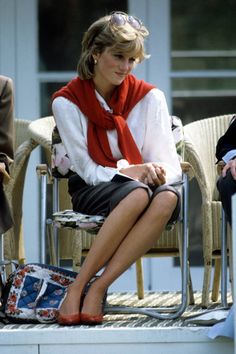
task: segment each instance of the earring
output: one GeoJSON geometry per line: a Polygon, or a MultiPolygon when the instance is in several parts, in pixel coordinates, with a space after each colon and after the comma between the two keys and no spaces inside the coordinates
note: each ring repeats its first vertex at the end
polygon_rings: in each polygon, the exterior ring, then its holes
{"type": "Polygon", "coordinates": [[[97,59],[95,57],[94,59],[94,65],[98,64],[97,63],[97,59]]]}

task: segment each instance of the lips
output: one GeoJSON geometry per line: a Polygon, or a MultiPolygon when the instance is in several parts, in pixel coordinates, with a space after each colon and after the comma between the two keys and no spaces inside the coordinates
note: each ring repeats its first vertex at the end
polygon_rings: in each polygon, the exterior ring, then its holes
{"type": "Polygon", "coordinates": [[[126,76],[126,74],[122,73],[117,73],[116,71],[116,75],[120,77],[121,78],[125,78],[126,76]]]}

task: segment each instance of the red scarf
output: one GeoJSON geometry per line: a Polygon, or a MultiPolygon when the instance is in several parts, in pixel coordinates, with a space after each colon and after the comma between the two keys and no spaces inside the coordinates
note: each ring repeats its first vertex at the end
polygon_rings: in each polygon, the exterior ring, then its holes
{"type": "Polygon", "coordinates": [[[102,107],[95,94],[95,90],[93,80],[82,80],[78,77],[72,80],[53,95],[53,100],[60,95],[68,99],[78,106],[81,111],[88,119],[88,152],[92,159],[98,164],[103,166],[116,167],[116,159],[112,155],[106,131],[116,129],[118,136],[118,145],[122,154],[123,158],[127,160],[130,164],[138,164],[143,162],[141,154],[132,136],[128,126],[126,120],[130,112],[134,107],[154,86],[144,82],[143,80],[138,80],[132,75],[128,75],[122,83],[115,90],[108,104],[114,113],[109,113],[102,107]]]}

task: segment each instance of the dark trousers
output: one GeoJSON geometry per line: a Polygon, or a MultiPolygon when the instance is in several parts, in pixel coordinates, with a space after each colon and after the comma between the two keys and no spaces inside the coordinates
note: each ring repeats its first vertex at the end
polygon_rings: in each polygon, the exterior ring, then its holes
{"type": "Polygon", "coordinates": [[[234,180],[231,174],[230,170],[229,169],[225,177],[223,179],[222,175],[218,180],[217,183],[217,187],[219,191],[221,200],[222,201],[222,205],[224,209],[228,222],[232,225],[232,204],[231,200],[234,193],[235,195],[236,191],[236,180],[234,180]]]}

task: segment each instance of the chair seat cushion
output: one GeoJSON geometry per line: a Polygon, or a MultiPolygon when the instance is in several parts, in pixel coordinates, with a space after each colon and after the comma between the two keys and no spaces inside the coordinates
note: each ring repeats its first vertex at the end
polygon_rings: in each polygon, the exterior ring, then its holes
{"type": "Polygon", "coordinates": [[[84,214],[77,212],[72,211],[74,210],[66,210],[58,212],[57,212],[53,214],[53,219],[56,224],[58,228],[65,227],[83,229],[89,232],[90,231],[96,231],[101,227],[105,220],[105,217],[98,215],[90,215],[84,214]]]}

